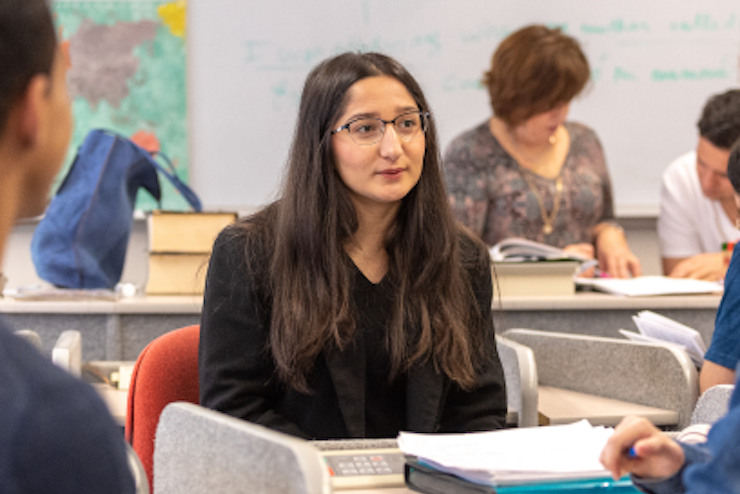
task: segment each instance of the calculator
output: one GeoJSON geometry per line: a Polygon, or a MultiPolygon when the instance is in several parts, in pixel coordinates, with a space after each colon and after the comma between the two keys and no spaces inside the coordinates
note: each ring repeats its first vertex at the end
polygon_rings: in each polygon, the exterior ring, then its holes
{"type": "Polygon", "coordinates": [[[388,449],[341,450],[321,451],[321,455],[327,465],[331,479],[331,483],[334,490],[338,490],[381,487],[400,487],[405,486],[404,473],[405,458],[399,449],[390,448],[388,449]]]}

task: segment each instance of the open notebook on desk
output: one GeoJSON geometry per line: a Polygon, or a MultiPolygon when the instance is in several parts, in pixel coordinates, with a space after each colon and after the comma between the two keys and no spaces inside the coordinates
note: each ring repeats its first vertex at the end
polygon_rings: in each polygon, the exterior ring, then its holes
{"type": "Polygon", "coordinates": [[[626,296],[648,296],[694,294],[702,294],[719,293],[723,291],[723,286],[716,282],[688,279],[674,278],[663,276],[642,276],[640,277],[620,279],[616,278],[576,278],[576,285],[580,287],[587,287],[608,293],[626,296]]]}

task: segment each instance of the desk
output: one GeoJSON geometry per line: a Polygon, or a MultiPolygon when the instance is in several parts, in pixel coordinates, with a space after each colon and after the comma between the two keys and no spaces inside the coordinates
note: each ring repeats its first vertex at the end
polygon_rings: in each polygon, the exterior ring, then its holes
{"type": "Polygon", "coordinates": [[[645,417],[657,426],[675,427],[678,422],[678,412],[671,410],[662,409],[573,391],[545,386],[540,386],[538,408],[541,418],[545,418],[549,425],[568,424],[585,418],[594,426],[598,425],[614,427],[627,415],[637,415],[645,417]]]}
{"type": "Polygon", "coordinates": [[[643,297],[623,297],[595,292],[581,292],[568,296],[520,296],[493,300],[494,321],[496,329],[499,333],[511,328],[523,328],[621,338],[618,329],[636,330],[631,316],[642,310],[652,310],[696,329],[708,346],[713,335],[716,311],[721,299],[721,295],[694,295],[643,297]]]}
{"type": "MultiPolygon", "coordinates": [[[[75,329],[82,333],[83,345],[83,360],[135,360],[142,349],[156,337],[178,327],[199,323],[203,298],[195,296],[143,296],[115,301],[78,301],[64,302],[24,301],[7,298],[0,300],[0,313],[14,329],[32,329],[38,332],[44,344],[44,351],[49,352],[62,330],[75,329]]],[[[517,327],[573,333],[581,333],[621,338],[617,331],[621,328],[634,329],[631,316],[640,310],[651,309],[697,329],[707,344],[711,341],[715,315],[721,296],[715,295],[645,297],[628,298],[593,292],[565,296],[534,297],[528,295],[493,300],[494,320],[498,332],[517,327]]]]}

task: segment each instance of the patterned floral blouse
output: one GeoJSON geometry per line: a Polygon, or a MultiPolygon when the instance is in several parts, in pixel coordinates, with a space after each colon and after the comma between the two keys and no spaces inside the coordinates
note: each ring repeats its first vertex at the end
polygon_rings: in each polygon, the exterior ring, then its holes
{"type": "Polygon", "coordinates": [[[543,233],[544,224],[538,200],[522,174],[528,174],[531,182],[538,190],[548,214],[552,211],[557,179],[544,178],[520,166],[492,134],[487,121],[455,138],[444,155],[445,177],[450,201],[455,217],[473,230],[490,246],[508,237],[521,237],[559,247],[575,243],[592,243],[592,228],[600,222],[613,220],[613,198],[610,180],[601,144],[593,131],[584,125],[567,121],[565,127],[570,137],[570,147],[561,171],[562,187],[560,208],[552,224],[552,233],[543,233]]]}

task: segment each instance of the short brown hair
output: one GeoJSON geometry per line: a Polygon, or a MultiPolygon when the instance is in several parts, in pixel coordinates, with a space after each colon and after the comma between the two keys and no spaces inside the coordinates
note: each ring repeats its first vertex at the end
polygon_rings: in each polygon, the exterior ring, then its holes
{"type": "Polygon", "coordinates": [[[551,28],[541,25],[531,25],[516,31],[503,40],[493,55],[490,70],[485,74],[483,83],[487,85],[494,114],[509,125],[518,125],[534,115],[548,111],[563,103],[567,103],[582,91],[590,77],[589,64],[578,43],[575,39],[562,33],[559,28],[551,28]]]}

